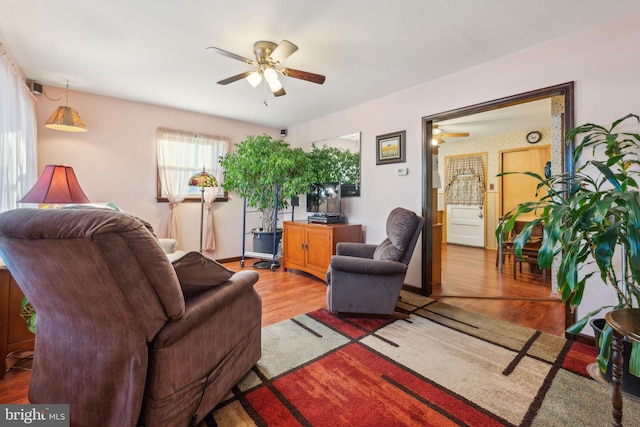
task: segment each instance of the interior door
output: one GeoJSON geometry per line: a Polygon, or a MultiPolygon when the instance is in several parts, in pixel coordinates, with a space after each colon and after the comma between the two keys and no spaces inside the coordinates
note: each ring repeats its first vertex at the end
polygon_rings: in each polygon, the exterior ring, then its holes
{"type": "Polygon", "coordinates": [[[485,244],[484,239],[485,232],[484,231],[485,224],[484,217],[483,206],[479,205],[458,205],[447,204],[447,243],[458,244],[479,247],[484,247],[485,244]]]}
{"type": "MultiPolygon", "coordinates": [[[[501,172],[520,172],[529,171],[544,176],[544,169],[546,164],[551,161],[551,148],[548,146],[530,147],[505,151],[501,151],[500,168],[501,172]]],[[[501,189],[501,210],[500,215],[502,216],[518,205],[525,202],[537,200],[545,194],[536,194],[536,188],[538,181],[530,176],[522,174],[509,174],[501,177],[500,181],[501,189]]]]}

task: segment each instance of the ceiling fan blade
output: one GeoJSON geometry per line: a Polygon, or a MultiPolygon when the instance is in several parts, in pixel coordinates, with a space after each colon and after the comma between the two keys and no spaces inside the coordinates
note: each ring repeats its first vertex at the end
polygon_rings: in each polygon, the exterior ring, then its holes
{"type": "Polygon", "coordinates": [[[207,51],[217,53],[230,58],[246,63],[252,65],[257,65],[257,61],[253,60],[247,58],[227,51],[216,47],[207,47],[206,49],[207,51]]]}
{"type": "Polygon", "coordinates": [[[271,60],[275,63],[281,63],[299,49],[295,44],[294,44],[284,39],[273,51],[270,56],[271,60]]]}
{"type": "Polygon", "coordinates": [[[319,84],[323,84],[325,81],[325,76],[308,72],[298,70],[289,68],[284,68],[279,70],[282,74],[286,76],[303,80],[308,81],[319,84]]]}
{"type": "Polygon", "coordinates": [[[441,133],[437,135],[441,137],[443,138],[452,137],[468,137],[471,135],[467,132],[465,133],[441,133]]]}
{"type": "Polygon", "coordinates": [[[248,76],[254,72],[252,71],[246,71],[248,72],[241,73],[219,81],[217,83],[221,85],[226,85],[231,83],[242,79],[247,77],[248,76]]]}
{"type": "Polygon", "coordinates": [[[438,136],[437,135],[433,135],[433,139],[439,143],[437,144],[442,144],[446,142],[438,136]]]}

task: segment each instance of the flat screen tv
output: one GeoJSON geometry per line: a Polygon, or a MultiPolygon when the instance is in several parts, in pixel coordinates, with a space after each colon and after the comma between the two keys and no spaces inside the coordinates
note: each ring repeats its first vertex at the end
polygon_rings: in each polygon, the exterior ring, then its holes
{"type": "Polygon", "coordinates": [[[319,215],[336,216],[340,216],[341,212],[341,199],[340,182],[329,182],[327,183],[316,183],[309,185],[309,191],[307,195],[307,211],[319,215]]]}

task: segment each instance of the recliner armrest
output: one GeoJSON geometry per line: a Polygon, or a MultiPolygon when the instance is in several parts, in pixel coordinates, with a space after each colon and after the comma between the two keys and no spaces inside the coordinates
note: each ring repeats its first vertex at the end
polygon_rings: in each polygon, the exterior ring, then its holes
{"type": "Polygon", "coordinates": [[[339,242],[336,247],[336,254],[339,255],[372,259],[377,245],[361,243],[349,242],[339,242]]]}
{"type": "MultiPolygon", "coordinates": [[[[160,348],[169,346],[180,340],[193,329],[199,327],[202,323],[210,321],[214,317],[214,313],[222,314],[224,307],[228,305],[228,301],[253,291],[254,284],[258,281],[259,277],[258,272],[251,270],[240,270],[233,275],[226,283],[213,287],[194,298],[185,302],[185,315],[180,319],[167,323],[164,328],[160,330],[153,343],[155,348],[160,348]]],[[[238,315],[249,315],[249,313],[243,313],[238,315]]]]}
{"type": "Polygon", "coordinates": [[[335,255],[331,257],[330,266],[333,271],[343,271],[351,273],[379,275],[392,275],[405,273],[408,267],[407,265],[401,262],[384,260],[377,260],[365,258],[360,258],[349,256],[335,255]]]}

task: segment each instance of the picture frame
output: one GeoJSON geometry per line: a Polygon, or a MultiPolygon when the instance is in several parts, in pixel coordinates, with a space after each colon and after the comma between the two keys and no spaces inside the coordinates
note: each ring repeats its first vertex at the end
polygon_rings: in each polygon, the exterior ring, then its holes
{"type": "Polygon", "coordinates": [[[395,163],[401,163],[406,161],[406,131],[402,131],[376,136],[376,165],[395,163]]]}

